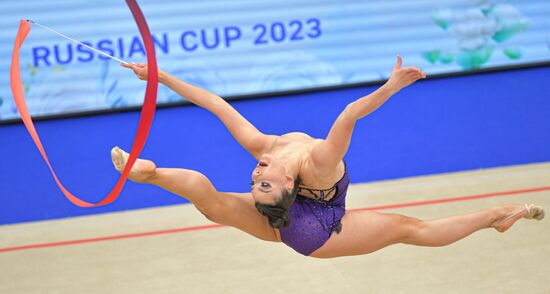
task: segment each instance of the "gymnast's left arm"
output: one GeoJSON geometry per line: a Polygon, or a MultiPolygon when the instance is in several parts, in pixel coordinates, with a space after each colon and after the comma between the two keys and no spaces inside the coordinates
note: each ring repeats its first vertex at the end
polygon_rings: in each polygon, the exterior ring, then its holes
{"type": "Polygon", "coordinates": [[[396,64],[388,81],[376,91],[349,104],[334,123],[326,139],[314,147],[311,154],[310,159],[316,172],[320,176],[334,171],[336,167],[343,158],[347,151],[349,146],[352,134],[356,121],[375,111],[392,96],[404,88],[412,84],[418,80],[426,77],[425,73],[415,67],[402,67],[402,58],[398,56],[396,64]]]}

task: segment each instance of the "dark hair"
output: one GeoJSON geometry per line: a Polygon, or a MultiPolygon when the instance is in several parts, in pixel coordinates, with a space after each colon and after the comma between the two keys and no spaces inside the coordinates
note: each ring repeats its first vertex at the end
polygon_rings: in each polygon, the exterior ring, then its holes
{"type": "Polygon", "coordinates": [[[299,178],[297,177],[294,182],[294,186],[292,190],[284,189],[280,197],[274,205],[265,204],[258,202],[254,203],[256,207],[260,213],[268,218],[268,221],[271,227],[278,229],[286,227],[290,224],[291,220],[288,214],[288,209],[294,202],[299,189],[299,186],[301,182],[299,178]]]}

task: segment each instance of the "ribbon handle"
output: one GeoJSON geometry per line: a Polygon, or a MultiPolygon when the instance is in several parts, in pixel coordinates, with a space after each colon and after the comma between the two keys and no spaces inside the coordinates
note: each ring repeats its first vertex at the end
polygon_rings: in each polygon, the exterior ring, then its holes
{"type": "Polygon", "coordinates": [[[36,130],[25,101],[20,72],[20,49],[31,29],[29,24],[26,20],[21,20],[17,36],[15,41],[10,72],[10,80],[11,88],[15,103],[24,124],[32,138],[36,146],[50,170],[55,181],[62,192],[72,203],[80,207],[94,207],[103,206],[111,203],[117,199],[120,194],[130,172],[131,168],[139,156],[145,144],[149,134],[156,109],[156,102],[158,86],[158,70],[152,37],[144,16],[136,1],[134,0],[125,0],[132,13],[141,35],[146,49],[148,68],[148,76],[144,101],[137,130],[128,160],[127,164],[115,186],[104,199],[95,204],[87,202],[74,195],[64,187],[55,172],[52,166],[38,134],[36,130]]]}

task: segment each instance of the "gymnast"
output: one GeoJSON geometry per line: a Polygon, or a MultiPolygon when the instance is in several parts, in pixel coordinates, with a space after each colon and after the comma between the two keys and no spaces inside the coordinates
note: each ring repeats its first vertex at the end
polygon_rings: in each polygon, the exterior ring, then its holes
{"type": "MultiPolygon", "coordinates": [[[[444,246],[462,239],[479,230],[492,227],[503,233],[521,218],[541,220],[545,215],[542,207],[531,205],[511,204],[487,209],[473,213],[429,221],[424,221],[402,215],[381,213],[370,211],[345,211],[345,199],[350,179],[343,158],[347,151],[356,122],[374,111],[393,95],[427,75],[415,67],[402,67],[402,58],[398,57],[397,62],[388,81],[374,92],[349,104],[335,121],[326,139],[315,139],[303,133],[291,133],[280,136],[263,134],[220,97],[178,79],[163,71],[159,71],[159,81],[189,101],[211,112],[221,120],[234,137],[258,162],[252,173],[251,193],[230,193],[217,191],[207,177],[193,170],[169,168],[157,168],[153,161],[138,159],[130,171],[129,179],[135,182],[155,185],[187,199],[208,219],[217,223],[234,227],[263,240],[284,243],[299,253],[310,257],[323,258],[367,254],[393,244],[401,243],[422,246],[444,246]]],[[[127,163],[128,154],[116,146],[111,153],[113,164],[120,173],[127,163]]],[[[147,64],[126,64],[122,66],[132,69],[139,79],[147,80],[147,64]]]]}

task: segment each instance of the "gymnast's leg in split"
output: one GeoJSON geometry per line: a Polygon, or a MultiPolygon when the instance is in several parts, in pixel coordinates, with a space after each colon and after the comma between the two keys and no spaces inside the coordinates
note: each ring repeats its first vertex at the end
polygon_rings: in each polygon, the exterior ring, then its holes
{"type": "Polygon", "coordinates": [[[315,257],[326,258],[342,256],[367,254],[394,244],[407,244],[419,246],[439,247],[448,245],[460,240],[482,229],[493,228],[500,232],[505,232],[517,221],[522,218],[533,219],[541,219],[545,216],[542,208],[534,206],[527,207],[522,204],[508,204],[471,213],[429,221],[423,221],[418,219],[397,214],[389,214],[370,211],[359,211],[347,212],[343,219],[341,233],[332,235],[325,245],[311,255],[315,257]]]}
{"type": "MultiPolygon", "coordinates": [[[[129,175],[129,180],[139,183],[152,184],[188,200],[207,218],[216,223],[234,227],[241,230],[262,240],[275,242],[279,241],[276,232],[268,223],[265,217],[258,213],[250,193],[234,193],[218,192],[207,177],[197,171],[177,168],[157,168],[154,162],[142,159],[138,159],[133,166],[129,175]]],[[[120,172],[124,169],[129,155],[116,146],[111,152],[112,160],[116,169],[120,172]]]]}

